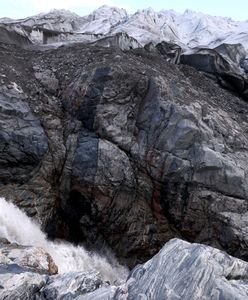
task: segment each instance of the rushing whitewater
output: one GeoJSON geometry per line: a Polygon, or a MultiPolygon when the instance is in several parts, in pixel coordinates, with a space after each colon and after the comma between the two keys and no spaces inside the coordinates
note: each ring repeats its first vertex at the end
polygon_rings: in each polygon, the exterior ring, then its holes
{"type": "Polygon", "coordinates": [[[58,267],[59,273],[64,273],[74,271],[89,271],[96,270],[102,275],[103,279],[112,282],[122,282],[127,276],[127,269],[124,267],[119,265],[114,258],[112,264],[109,263],[106,258],[100,256],[95,253],[90,253],[80,246],[76,247],[69,243],[55,242],[48,241],[45,234],[41,230],[38,224],[31,220],[27,215],[14,205],[8,202],[4,198],[0,198],[0,237],[8,239],[10,242],[14,242],[23,245],[28,245],[42,247],[50,254],[58,267]]]}

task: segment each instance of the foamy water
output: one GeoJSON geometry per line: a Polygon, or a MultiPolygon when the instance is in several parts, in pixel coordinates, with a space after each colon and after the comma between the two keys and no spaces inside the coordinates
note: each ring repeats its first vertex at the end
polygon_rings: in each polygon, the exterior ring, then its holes
{"type": "Polygon", "coordinates": [[[121,282],[125,280],[127,276],[128,270],[124,267],[118,264],[118,263],[115,259],[111,259],[111,265],[107,260],[107,259],[94,253],[86,251],[82,246],[75,246],[69,243],[48,241],[45,234],[41,230],[39,226],[17,207],[11,203],[7,202],[4,198],[0,198],[0,237],[8,239],[11,243],[15,242],[22,245],[28,245],[42,247],[52,256],[54,261],[58,267],[60,273],[64,273],[74,271],[89,271],[96,270],[101,274],[104,280],[108,280],[112,283],[116,281],[121,282]]]}

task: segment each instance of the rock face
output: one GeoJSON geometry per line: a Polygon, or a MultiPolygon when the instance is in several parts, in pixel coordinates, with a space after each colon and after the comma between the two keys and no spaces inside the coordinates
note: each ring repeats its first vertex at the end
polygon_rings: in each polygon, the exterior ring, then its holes
{"type": "Polygon", "coordinates": [[[23,183],[29,179],[33,170],[38,167],[48,147],[47,138],[38,118],[34,116],[26,102],[21,88],[15,83],[11,83],[7,90],[3,88],[0,88],[0,126],[1,130],[0,137],[0,150],[1,156],[0,163],[1,167],[0,176],[1,185],[6,183],[15,182],[23,183]]]}
{"type": "Polygon", "coordinates": [[[175,237],[213,245],[243,259],[248,259],[246,229],[248,182],[247,152],[248,144],[247,125],[248,105],[242,99],[221,88],[218,83],[188,66],[170,64],[154,51],[149,52],[144,49],[136,49],[123,52],[116,48],[104,48],[94,45],[78,44],[45,51],[20,49],[1,44],[0,53],[1,111],[0,136],[5,146],[1,148],[0,172],[1,176],[0,194],[12,200],[40,223],[50,237],[66,238],[75,242],[83,242],[90,248],[98,248],[105,244],[111,247],[122,261],[132,266],[148,259],[159,251],[165,242],[175,237]]]}

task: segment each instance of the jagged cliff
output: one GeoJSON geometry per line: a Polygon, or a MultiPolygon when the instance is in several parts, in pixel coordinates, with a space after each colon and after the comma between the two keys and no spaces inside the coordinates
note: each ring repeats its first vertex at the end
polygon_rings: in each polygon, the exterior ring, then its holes
{"type": "Polygon", "coordinates": [[[13,199],[33,217],[40,221],[50,237],[63,237],[78,242],[84,242],[90,247],[98,247],[106,242],[122,259],[133,265],[154,255],[166,241],[173,237],[182,237],[190,241],[202,242],[216,246],[246,260],[247,254],[245,230],[246,226],[247,196],[247,103],[242,99],[221,88],[218,83],[188,66],[170,64],[158,55],[141,49],[124,52],[117,48],[102,48],[98,46],[78,44],[45,51],[27,50],[2,45],[0,54],[1,64],[1,131],[0,192],[2,196],[13,199]]]}

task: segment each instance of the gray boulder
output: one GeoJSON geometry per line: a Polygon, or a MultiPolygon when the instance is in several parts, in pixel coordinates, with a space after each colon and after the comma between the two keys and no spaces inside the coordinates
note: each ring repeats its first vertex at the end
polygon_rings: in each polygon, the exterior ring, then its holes
{"type": "Polygon", "coordinates": [[[246,74],[247,72],[248,74],[248,59],[247,58],[245,59],[241,62],[241,68],[243,68],[246,74]]]}
{"type": "Polygon", "coordinates": [[[53,275],[58,273],[58,267],[57,267],[49,253],[48,253],[41,247],[23,246],[15,244],[0,244],[0,263],[3,268],[3,265],[9,265],[5,267],[11,269],[12,265],[17,266],[26,270],[27,271],[42,274],[46,274],[53,275]]]}
{"type": "Polygon", "coordinates": [[[215,300],[227,299],[244,300],[248,298],[248,286],[247,282],[248,270],[248,264],[240,260],[234,258],[216,249],[207,246],[196,244],[191,244],[180,240],[174,239],[167,243],[156,256],[143,265],[137,266],[130,274],[125,286],[115,293],[113,299],[128,299],[132,300],[136,299],[171,300],[181,299],[190,300],[214,299],[215,300]]]}
{"type": "Polygon", "coordinates": [[[50,277],[45,286],[41,289],[40,294],[40,299],[53,300],[57,300],[68,299],[66,300],[74,299],[78,299],[78,296],[86,294],[92,292],[96,290],[102,286],[108,284],[104,284],[98,273],[94,272],[89,273],[85,272],[72,272],[70,273],[66,273],[50,277]]]}

